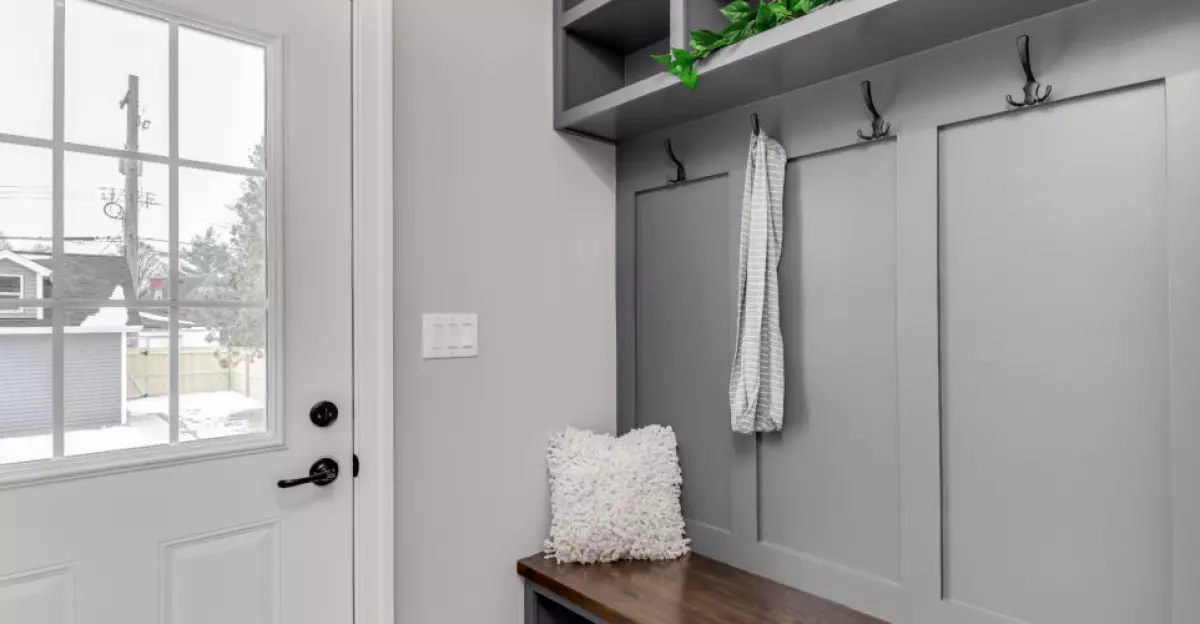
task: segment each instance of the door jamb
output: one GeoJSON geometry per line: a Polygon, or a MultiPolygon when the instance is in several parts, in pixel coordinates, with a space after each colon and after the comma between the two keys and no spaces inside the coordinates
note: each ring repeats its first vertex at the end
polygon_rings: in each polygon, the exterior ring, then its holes
{"type": "Polygon", "coordinates": [[[392,25],[393,0],[352,0],[353,218],[354,393],[354,448],[363,468],[354,482],[354,622],[358,624],[394,624],[394,574],[393,280],[392,105],[393,94],[392,25]]]}

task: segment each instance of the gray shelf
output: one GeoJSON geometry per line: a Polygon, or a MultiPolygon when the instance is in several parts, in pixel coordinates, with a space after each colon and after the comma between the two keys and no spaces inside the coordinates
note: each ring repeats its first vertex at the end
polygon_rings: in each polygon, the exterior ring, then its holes
{"type": "MultiPolygon", "coordinates": [[[[718,53],[698,66],[700,84],[693,92],[681,86],[675,77],[659,72],[583,101],[576,98],[557,110],[556,127],[614,141],[623,140],[824,81],[1081,3],[1087,0],[1005,0],[1001,2],[950,0],[844,0],[796,21],[783,25],[718,53]]],[[[626,0],[583,0],[563,17],[570,17],[594,4],[612,4],[626,0]]],[[[569,74],[560,79],[571,81],[569,74]]]]}
{"type": "Polygon", "coordinates": [[[670,33],[670,3],[666,0],[583,0],[563,14],[562,26],[569,34],[586,39],[612,51],[624,55],[640,50],[668,37],[670,33]]]}

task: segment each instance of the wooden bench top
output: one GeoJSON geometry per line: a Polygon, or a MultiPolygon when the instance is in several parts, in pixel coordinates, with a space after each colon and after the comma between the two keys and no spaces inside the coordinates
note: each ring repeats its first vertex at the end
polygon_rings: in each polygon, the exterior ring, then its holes
{"type": "Polygon", "coordinates": [[[520,575],[612,624],[888,624],[880,620],[857,612],[833,602],[785,586],[708,558],[694,554],[672,562],[626,562],[590,565],[560,564],[539,554],[520,560],[517,567],[520,575]]]}

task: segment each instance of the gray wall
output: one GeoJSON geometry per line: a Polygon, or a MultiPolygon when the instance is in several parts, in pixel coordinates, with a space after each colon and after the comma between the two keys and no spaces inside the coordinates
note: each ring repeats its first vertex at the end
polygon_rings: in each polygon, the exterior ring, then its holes
{"type": "Polygon", "coordinates": [[[1200,5],[1182,0],[1099,1],[619,145],[618,154],[618,303],[620,428],[667,422],[678,429],[689,534],[699,551],[902,624],[1193,623],[1200,620],[1200,488],[1178,476],[1200,470],[1200,389],[1200,232],[1200,121],[1200,5]],[[737,231],[751,111],[788,150],[784,254],[780,270],[787,376],[785,428],[782,434],[741,437],[731,434],[726,396],[733,337],[737,231]],[[1009,113],[1003,99],[1023,82],[1013,43],[1022,32],[1032,35],[1039,78],[1055,87],[1055,105],[1009,113]],[[858,145],[853,132],[869,123],[858,92],[868,78],[897,138],[858,145]],[[667,136],[688,169],[689,183],[667,185],[673,167],[661,149],[667,136]]]}
{"type": "MultiPolygon", "coordinates": [[[[124,353],[124,333],[90,333],[86,334],[68,334],[64,336],[64,417],[67,428],[91,428],[121,424],[124,414],[122,368],[124,353]]],[[[0,334],[0,436],[7,437],[50,433],[53,428],[52,404],[53,384],[51,338],[49,334],[0,334]]]]}
{"type": "Polygon", "coordinates": [[[404,623],[521,623],[522,589],[515,571],[516,559],[539,551],[549,528],[545,452],[549,432],[571,425],[605,431],[615,430],[614,148],[556,134],[552,129],[551,2],[520,0],[438,4],[396,3],[395,57],[396,529],[396,621],[404,623]],[[480,355],[472,360],[421,361],[420,314],[424,312],[477,312],[480,316],[480,355]]]}

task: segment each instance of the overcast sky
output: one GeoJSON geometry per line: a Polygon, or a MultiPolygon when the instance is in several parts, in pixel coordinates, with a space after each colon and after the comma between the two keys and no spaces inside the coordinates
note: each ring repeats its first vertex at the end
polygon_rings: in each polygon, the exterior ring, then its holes
{"type": "MultiPolygon", "coordinates": [[[[66,0],[65,140],[72,142],[121,149],[126,143],[126,113],[119,106],[131,74],[139,76],[142,116],[150,125],[139,133],[141,151],[166,156],[169,148],[169,69],[167,24],[83,0],[66,0]]],[[[181,27],[179,40],[180,154],[182,158],[249,167],[249,153],[263,135],[265,124],[265,55],[263,49],[181,27]]],[[[0,0],[0,133],[52,139],[53,83],[53,0],[0,0]]],[[[19,252],[52,235],[51,151],[0,142],[0,231],[19,252]]],[[[64,227],[66,236],[121,236],[121,222],[105,216],[104,188],[125,189],[117,158],[67,152],[65,159],[64,227]]],[[[183,244],[212,224],[225,234],[234,217],[227,207],[240,196],[243,176],[184,169],[180,175],[180,239],[183,244]]],[[[167,165],[144,163],[140,180],[142,193],[151,193],[158,204],[139,211],[140,236],[165,253],[168,228],[169,173],[167,165]]],[[[119,253],[115,246],[67,244],[67,252],[119,253]]]]}

